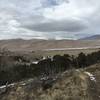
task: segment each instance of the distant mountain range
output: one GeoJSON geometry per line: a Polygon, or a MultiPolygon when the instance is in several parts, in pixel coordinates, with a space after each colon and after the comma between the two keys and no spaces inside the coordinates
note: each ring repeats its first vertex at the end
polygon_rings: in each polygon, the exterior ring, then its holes
{"type": "Polygon", "coordinates": [[[96,40],[100,39],[100,35],[95,35],[87,37],[83,38],[78,39],[80,40],[96,40]]]}
{"type": "Polygon", "coordinates": [[[11,51],[33,51],[42,50],[49,49],[53,49],[57,48],[55,49],[64,48],[73,48],[86,47],[90,46],[91,47],[100,46],[100,41],[96,40],[99,39],[100,39],[100,36],[98,35],[97,35],[93,37],[88,37],[83,39],[77,40],[40,40],[40,39],[38,40],[34,39],[28,40],[18,39],[4,40],[0,40],[0,49],[7,49],[11,51]]]}

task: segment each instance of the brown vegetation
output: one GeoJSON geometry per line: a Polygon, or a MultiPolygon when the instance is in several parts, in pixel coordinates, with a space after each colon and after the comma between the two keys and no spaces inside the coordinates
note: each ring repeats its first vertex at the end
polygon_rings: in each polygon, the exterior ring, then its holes
{"type": "MultiPolygon", "coordinates": [[[[100,78],[100,64],[97,64],[92,66],[84,70],[83,69],[75,70],[76,69],[68,71],[67,71],[61,74],[59,74],[53,77],[52,80],[55,79],[54,83],[48,88],[44,90],[43,87],[43,80],[38,79],[34,79],[28,80],[21,82],[15,84],[15,85],[8,88],[8,91],[0,96],[0,100],[100,100],[99,94],[100,94],[99,88],[100,89],[99,85],[100,81],[99,76],[100,78]],[[93,79],[92,81],[90,76],[85,73],[87,72],[93,74],[96,80],[95,82],[93,79]]],[[[51,84],[50,82],[47,84],[51,84]]],[[[47,79],[46,81],[48,81],[47,79]]]]}

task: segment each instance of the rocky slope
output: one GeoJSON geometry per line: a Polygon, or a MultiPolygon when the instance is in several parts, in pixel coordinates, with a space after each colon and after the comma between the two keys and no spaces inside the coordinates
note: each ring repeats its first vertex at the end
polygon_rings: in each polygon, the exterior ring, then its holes
{"type": "Polygon", "coordinates": [[[30,79],[20,82],[9,85],[8,85],[1,87],[0,88],[0,100],[100,100],[100,68],[100,64],[96,64],[94,65],[84,69],[75,69],[61,73],[60,74],[46,77],[42,77],[38,78],[30,79]]]}

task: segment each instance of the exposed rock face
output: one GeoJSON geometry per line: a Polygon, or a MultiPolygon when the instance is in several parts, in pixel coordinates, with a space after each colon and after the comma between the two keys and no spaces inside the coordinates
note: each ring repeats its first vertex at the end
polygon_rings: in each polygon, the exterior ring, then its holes
{"type": "Polygon", "coordinates": [[[100,71],[99,64],[91,67],[89,67],[86,69],[73,70],[64,72],[64,73],[53,76],[46,77],[42,78],[31,79],[21,82],[13,84],[15,85],[10,85],[7,87],[7,91],[2,94],[0,94],[0,100],[100,100],[100,71]]]}

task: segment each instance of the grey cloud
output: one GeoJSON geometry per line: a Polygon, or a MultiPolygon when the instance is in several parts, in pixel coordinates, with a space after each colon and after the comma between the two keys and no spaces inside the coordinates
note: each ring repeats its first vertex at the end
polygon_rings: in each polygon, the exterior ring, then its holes
{"type": "MultiPolygon", "coordinates": [[[[85,0],[79,1],[81,0],[69,0],[70,3],[69,4],[72,3],[71,7],[70,8],[68,4],[69,12],[63,11],[65,12],[61,13],[63,16],[63,13],[71,15],[70,16],[70,18],[60,19],[62,20],[55,21],[57,16],[53,16],[53,18],[55,19],[51,20],[44,15],[44,9],[52,7],[60,5],[65,2],[69,3],[68,2],[68,0],[0,0],[0,39],[3,38],[17,38],[21,37],[25,38],[29,36],[31,38],[53,38],[70,38],[70,37],[74,38],[74,36],[77,37],[85,36],[88,34],[94,34],[98,32],[99,34],[100,30],[100,27],[99,29],[100,23],[100,16],[99,11],[100,13],[100,6],[99,8],[96,6],[100,4],[100,2],[99,0],[93,1],[95,0],[88,0],[90,1],[85,0]],[[90,5],[94,6],[93,7],[93,8],[97,8],[97,13],[96,11],[91,15],[88,16],[83,13],[82,12],[80,16],[75,16],[77,20],[72,19],[74,16],[70,14],[70,10],[75,8],[74,7],[74,5],[77,9],[77,5],[80,9],[80,7],[84,9],[85,7],[86,6],[87,10],[92,11],[88,9],[88,6],[90,5]],[[81,17],[81,15],[84,15],[84,18],[81,17]],[[89,5],[86,5],[86,2],[89,4],[89,5]],[[77,33],[79,35],[74,35],[77,33]],[[93,3],[97,2],[96,3],[96,4],[93,3]],[[46,4],[43,3],[45,2],[46,4]],[[82,7],[80,6],[83,5],[82,7]]],[[[72,12],[78,14],[77,10],[76,9],[76,12],[72,12]]]]}
{"type": "Polygon", "coordinates": [[[64,2],[69,3],[69,0],[41,0],[42,7],[46,8],[50,7],[57,6],[64,2]]]}
{"type": "Polygon", "coordinates": [[[46,19],[41,15],[30,15],[32,16],[26,15],[28,16],[21,16],[16,18],[16,20],[22,24],[23,25],[30,25],[42,22],[42,21],[46,19]]]}
{"type": "Polygon", "coordinates": [[[53,21],[41,23],[37,23],[32,25],[32,24],[27,25],[23,25],[24,28],[30,29],[35,31],[46,32],[55,32],[59,31],[66,32],[78,32],[84,30],[88,27],[83,21],[71,20],[63,20],[59,21],[53,21]]]}

